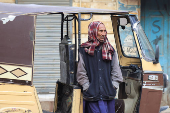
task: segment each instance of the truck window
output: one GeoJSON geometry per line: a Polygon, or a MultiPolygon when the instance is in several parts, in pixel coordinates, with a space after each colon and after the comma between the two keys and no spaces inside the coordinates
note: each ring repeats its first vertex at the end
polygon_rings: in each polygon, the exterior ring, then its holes
{"type": "Polygon", "coordinates": [[[135,28],[137,28],[137,32],[140,42],[140,44],[142,52],[142,56],[143,56],[145,60],[150,61],[156,60],[155,59],[155,53],[147,37],[144,32],[140,23],[136,25],[138,26],[135,28]]]}
{"type": "Polygon", "coordinates": [[[122,49],[124,56],[129,57],[135,57],[139,58],[139,56],[136,45],[135,41],[131,27],[131,25],[129,22],[127,25],[123,26],[119,26],[119,34],[121,43],[122,49]]]}

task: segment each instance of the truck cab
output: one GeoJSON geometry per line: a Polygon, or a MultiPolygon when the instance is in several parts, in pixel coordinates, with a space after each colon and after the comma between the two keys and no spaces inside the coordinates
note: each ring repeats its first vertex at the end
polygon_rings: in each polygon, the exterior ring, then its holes
{"type": "MultiPolygon", "coordinates": [[[[117,50],[118,57],[119,63],[122,73],[123,81],[124,82],[120,83],[117,95],[116,104],[115,108],[117,113],[159,113],[162,95],[164,89],[167,85],[168,78],[167,74],[163,73],[161,66],[159,62],[159,46],[156,46],[156,51],[154,51],[148,39],[145,34],[143,29],[135,14],[130,12],[127,14],[110,14],[116,46],[115,50],[117,50]]],[[[82,104],[83,96],[81,92],[82,89],[76,83],[76,71],[74,76],[67,76],[68,81],[64,80],[57,83],[55,103],[56,103],[54,111],[58,110],[64,112],[63,110],[73,110],[69,112],[74,112],[75,108],[80,113],[82,113],[82,104]],[[72,104],[68,104],[68,99],[72,99],[72,104]],[[66,98],[66,94],[67,96],[69,98],[66,98]],[[67,87],[67,90],[64,89],[67,87]],[[68,86],[64,86],[67,84],[68,86]],[[64,97],[64,99],[60,97],[64,97]]],[[[84,20],[89,21],[86,19],[82,19],[79,12],[78,17],[78,24],[81,24],[80,20],[84,20]]],[[[75,48],[67,52],[69,53],[73,52],[74,54],[77,49],[75,48]]],[[[71,62],[67,56],[64,56],[64,58],[68,58],[68,64],[71,62]]],[[[78,33],[82,33],[80,27],[78,29],[78,33]]],[[[81,35],[79,35],[78,39],[81,40],[81,35]]],[[[76,69],[76,63],[73,67],[76,69]]],[[[95,15],[94,13],[90,15],[95,15]]],[[[64,74],[60,76],[65,76],[64,74]]],[[[80,43],[77,45],[80,46],[80,43]]],[[[75,55],[72,57],[76,57],[75,55]]],[[[72,68],[67,68],[70,69],[72,68]]]]}
{"type": "Polygon", "coordinates": [[[156,45],[156,51],[154,51],[137,18],[137,13],[130,11],[123,11],[94,9],[90,8],[67,7],[35,5],[24,5],[0,3],[1,11],[0,16],[1,20],[0,27],[1,34],[0,51],[1,52],[0,59],[0,112],[15,112],[24,111],[30,113],[42,113],[42,111],[33,81],[34,52],[36,17],[38,15],[51,15],[56,14],[61,15],[61,30],[60,57],[60,80],[56,82],[54,105],[54,113],[83,113],[83,99],[82,88],[77,83],[76,78],[76,74],[78,59],[78,49],[81,44],[81,21],[88,21],[92,19],[93,15],[109,15],[112,23],[112,27],[116,46],[115,47],[118,57],[120,67],[122,72],[123,82],[120,83],[117,95],[115,108],[117,113],[159,113],[163,90],[167,85],[168,75],[163,73],[159,60],[159,47],[156,45]],[[75,39],[74,45],[71,41],[71,39],[68,34],[69,25],[69,21],[74,22],[74,27],[75,35],[71,37],[75,39]],[[63,35],[64,27],[64,23],[66,23],[67,32],[65,36],[63,35]],[[82,13],[84,15],[89,15],[89,18],[81,18],[82,13]]]}

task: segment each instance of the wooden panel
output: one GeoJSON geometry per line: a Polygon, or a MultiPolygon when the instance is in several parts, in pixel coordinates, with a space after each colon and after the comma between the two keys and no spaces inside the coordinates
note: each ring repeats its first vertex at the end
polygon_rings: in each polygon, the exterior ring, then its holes
{"type": "MultiPolygon", "coordinates": [[[[0,64],[0,79],[1,79],[0,81],[3,82],[2,79],[2,78],[11,80],[12,83],[12,80],[22,80],[26,82],[24,83],[27,84],[26,81],[31,81],[32,79],[32,67],[17,66],[13,65],[6,65],[0,64]]],[[[20,83],[19,81],[17,82],[20,83]]]]}
{"type": "Polygon", "coordinates": [[[157,90],[142,88],[142,93],[141,97],[140,106],[139,113],[159,113],[160,106],[161,102],[162,92],[161,90],[157,90]]]}
{"type": "Polygon", "coordinates": [[[72,113],[79,113],[80,112],[80,108],[82,109],[82,107],[80,107],[80,103],[81,97],[81,89],[74,89],[73,92],[73,99],[72,103],[73,101],[72,106],[72,113]]]}
{"type": "Polygon", "coordinates": [[[163,89],[163,75],[161,74],[157,74],[151,73],[153,74],[144,74],[143,77],[143,83],[141,97],[140,106],[139,113],[159,113],[159,112],[161,101],[163,89]],[[158,76],[158,80],[148,80],[149,76],[148,78],[149,75],[156,75],[158,76]]]}
{"type": "Polygon", "coordinates": [[[0,21],[0,40],[1,38],[0,45],[0,62],[21,65],[27,65],[32,66],[32,57],[33,49],[34,31],[34,17],[30,16],[19,16],[14,19],[14,21],[10,21],[5,24],[2,23],[2,21],[0,21]]]}
{"type": "Polygon", "coordinates": [[[42,113],[42,111],[38,98],[35,87],[22,85],[8,84],[2,84],[1,82],[0,87],[0,112],[12,112],[12,113],[16,112],[33,113],[42,113]]]}
{"type": "Polygon", "coordinates": [[[32,66],[33,60],[33,54],[35,33],[34,17],[32,16],[18,16],[20,17],[16,17],[13,21],[10,21],[5,24],[2,23],[2,21],[0,21],[0,35],[1,33],[0,40],[1,38],[0,45],[0,82],[4,82],[22,84],[30,85],[32,84],[32,80],[33,64],[32,66]]]}
{"type": "Polygon", "coordinates": [[[143,82],[147,82],[149,85],[149,82],[152,82],[152,84],[157,83],[155,84],[160,84],[156,86],[163,86],[164,84],[163,78],[163,74],[144,74],[143,78],[143,82]],[[149,75],[157,75],[158,77],[158,81],[154,81],[148,80],[149,76],[148,78],[149,75]]]}

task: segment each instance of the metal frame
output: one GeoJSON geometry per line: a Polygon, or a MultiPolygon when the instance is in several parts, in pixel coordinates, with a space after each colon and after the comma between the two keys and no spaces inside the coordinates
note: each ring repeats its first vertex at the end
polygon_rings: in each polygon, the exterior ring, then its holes
{"type": "MultiPolygon", "coordinates": [[[[61,17],[61,42],[63,39],[63,30],[65,20],[67,23],[66,27],[67,31],[67,36],[70,34],[68,33],[69,29],[68,22],[73,20],[74,22],[75,37],[75,50],[77,50],[77,44],[79,49],[80,46],[81,44],[81,21],[87,21],[91,19],[92,17],[92,13],[90,13],[90,18],[86,19],[81,18],[81,13],[78,14],[78,19],[76,15],[77,14],[74,14],[68,15],[64,17],[64,15],[62,12],[61,17]],[[77,20],[78,22],[78,44],[77,41],[77,20]],[[69,20],[69,17],[73,17],[71,18],[69,20]]],[[[75,66],[78,66],[77,65],[77,60],[76,62],[77,57],[76,59],[77,55],[77,52],[74,53],[75,57],[74,62],[75,60],[75,66]]],[[[76,71],[77,67],[76,67],[75,68],[74,73],[76,73],[77,69],[76,71]]],[[[75,76],[77,75],[73,75],[75,76]]]]}
{"type": "Polygon", "coordinates": [[[79,13],[78,16],[78,49],[81,43],[81,13],[79,13]]]}
{"type": "Polygon", "coordinates": [[[74,15],[67,15],[64,19],[64,14],[62,12],[61,17],[61,42],[63,39],[63,31],[64,21],[66,21],[67,23],[66,27],[67,31],[67,37],[69,35],[68,30],[69,32],[69,27],[68,29],[69,25],[68,27],[68,21],[73,21],[71,20],[76,19],[78,18],[74,15]],[[70,20],[69,17],[72,17],[70,20]]]}
{"type": "Polygon", "coordinates": [[[71,21],[71,23],[73,19],[77,17],[74,15],[67,15],[64,19],[63,21],[67,21],[67,27],[66,25],[67,29],[67,37],[69,35],[68,30],[69,32],[68,27],[68,21],[71,21]],[[70,20],[69,17],[72,17],[70,20]]]}
{"type": "MultiPolygon", "coordinates": [[[[76,22],[77,18],[75,14],[74,13],[75,18],[74,19],[74,24],[75,38],[75,60],[74,58],[75,62],[74,77],[75,81],[76,82],[76,78],[77,66],[77,60],[76,62],[77,56],[77,27],[76,22]]],[[[76,84],[76,83],[75,83],[75,84],[76,84]]]]}
{"type": "MultiPolygon", "coordinates": [[[[77,50],[77,28],[76,24],[77,16],[74,14],[68,15],[65,17],[64,18],[64,14],[62,14],[61,21],[61,42],[63,39],[63,28],[65,20],[66,22],[67,26],[66,24],[67,34],[66,34],[68,37],[69,33],[69,26],[68,25],[70,20],[71,22],[74,21],[75,36],[75,42],[74,49],[77,50]]],[[[74,55],[75,55],[74,62],[75,67],[74,70],[74,80],[76,77],[76,73],[77,69],[76,71],[77,67],[77,63],[76,59],[77,55],[77,52],[75,52],[74,55]]],[[[77,83],[72,83],[75,84],[77,83]]],[[[76,81],[75,79],[74,81],[76,81]]]]}
{"type": "MultiPolygon", "coordinates": [[[[74,24],[75,36],[75,50],[77,50],[77,44],[76,46],[77,42],[77,27],[76,22],[77,18],[75,14],[74,16],[75,16],[74,20],[74,24]]],[[[75,52],[75,62],[76,60],[77,52],[75,52]]]]}
{"type": "Polygon", "coordinates": [[[63,39],[63,26],[64,22],[63,24],[64,14],[62,12],[61,17],[61,42],[63,39]]]}
{"type": "MultiPolygon", "coordinates": [[[[134,58],[139,59],[140,55],[139,57],[127,56],[124,52],[122,47],[122,43],[120,37],[119,26],[117,26],[117,28],[118,32],[117,30],[120,42],[120,45],[123,56],[127,57],[128,58],[134,58]]],[[[129,19],[130,19],[130,16],[124,16],[124,18],[129,19]]],[[[134,36],[135,37],[133,33],[133,35],[134,41],[135,39],[134,36]]],[[[136,47],[137,47],[136,40],[135,43],[136,47]]],[[[131,21],[130,20],[131,24],[132,25],[133,25],[131,21]]],[[[139,54],[139,49],[138,51],[138,56],[139,54]]],[[[111,16],[112,18],[112,15],[111,16]]],[[[119,15],[119,17],[120,17],[120,16],[119,15]]],[[[139,48],[137,48],[137,49],[138,49],[139,48]]]]}
{"type": "MultiPolygon", "coordinates": [[[[90,13],[90,18],[86,19],[82,19],[81,17],[81,13],[78,13],[78,44],[80,47],[81,43],[81,21],[87,21],[91,19],[92,17],[92,13],[90,13]]],[[[84,14],[84,13],[83,12],[83,14],[84,14]]]]}

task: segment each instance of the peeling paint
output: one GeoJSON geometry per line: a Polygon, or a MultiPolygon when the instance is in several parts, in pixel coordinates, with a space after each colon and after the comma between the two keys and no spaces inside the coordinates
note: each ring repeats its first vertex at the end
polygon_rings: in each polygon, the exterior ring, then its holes
{"type": "Polygon", "coordinates": [[[136,9],[141,7],[138,5],[125,5],[125,4],[120,2],[119,0],[118,2],[118,10],[127,10],[136,11],[138,10],[136,9]]]}

